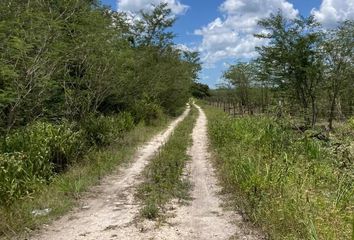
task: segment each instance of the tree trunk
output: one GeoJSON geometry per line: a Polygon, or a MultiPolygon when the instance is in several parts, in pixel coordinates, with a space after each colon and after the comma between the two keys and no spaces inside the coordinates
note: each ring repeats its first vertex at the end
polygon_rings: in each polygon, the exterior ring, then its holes
{"type": "Polygon", "coordinates": [[[317,115],[316,102],[316,98],[313,96],[311,96],[311,111],[312,109],[311,116],[312,114],[311,121],[311,125],[313,129],[315,125],[317,120],[317,115]]]}
{"type": "Polygon", "coordinates": [[[330,112],[328,122],[328,126],[330,130],[333,130],[333,121],[335,116],[334,115],[336,103],[336,96],[333,96],[332,100],[331,101],[330,112]]]}
{"type": "Polygon", "coordinates": [[[301,90],[300,97],[301,97],[301,101],[303,106],[304,113],[304,117],[305,125],[308,126],[311,124],[311,123],[309,115],[309,106],[308,102],[306,98],[306,96],[303,90],[301,90]]]}
{"type": "Polygon", "coordinates": [[[338,97],[336,102],[338,114],[341,120],[343,121],[345,120],[345,116],[342,111],[341,103],[341,99],[342,98],[338,97]]]}

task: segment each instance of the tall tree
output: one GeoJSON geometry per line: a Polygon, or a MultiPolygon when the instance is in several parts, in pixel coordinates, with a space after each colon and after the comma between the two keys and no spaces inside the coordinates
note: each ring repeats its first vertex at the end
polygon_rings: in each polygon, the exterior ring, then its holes
{"type": "Polygon", "coordinates": [[[255,80],[255,76],[254,65],[250,63],[238,63],[230,66],[228,70],[224,72],[223,76],[235,89],[240,102],[240,110],[244,112],[244,108],[247,108],[249,111],[251,107],[250,96],[250,88],[252,84],[255,80]]]}
{"type": "Polygon", "coordinates": [[[169,30],[175,20],[166,4],[158,5],[150,12],[141,12],[140,18],[136,22],[128,21],[127,15],[104,8],[97,0],[76,0],[54,1],[33,0],[29,1],[5,0],[0,2],[0,131],[9,131],[13,128],[25,125],[40,118],[55,121],[66,119],[77,121],[84,119],[89,115],[101,112],[107,113],[125,110],[135,112],[134,105],[144,105],[173,114],[186,103],[190,95],[190,86],[197,77],[200,69],[198,54],[180,51],[173,43],[174,34],[169,30]]]}
{"type": "Polygon", "coordinates": [[[325,52],[326,78],[326,86],[329,92],[329,114],[328,118],[329,128],[333,129],[333,121],[335,118],[335,109],[337,104],[339,104],[340,98],[345,92],[346,89],[350,89],[354,92],[352,80],[354,76],[354,21],[347,21],[343,22],[334,30],[328,32],[326,40],[323,45],[325,52]]]}
{"type": "Polygon", "coordinates": [[[259,21],[259,25],[265,29],[267,33],[263,34],[256,34],[257,37],[262,38],[269,39],[269,45],[258,48],[261,60],[268,63],[271,68],[271,72],[274,76],[272,78],[275,84],[287,91],[290,96],[294,96],[302,107],[304,115],[305,124],[315,126],[317,115],[317,102],[318,92],[321,86],[323,69],[323,53],[320,47],[323,37],[323,33],[318,22],[311,16],[307,18],[300,17],[295,19],[287,19],[279,12],[276,14],[271,14],[269,18],[263,19],[259,21]]]}
{"type": "Polygon", "coordinates": [[[173,44],[174,33],[167,30],[172,27],[176,19],[171,14],[172,10],[168,8],[168,3],[162,3],[154,7],[152,11],[141,11],[141,19],[136,22],[133,28],[133,32],[135,39],[135,43],[139,46],[155,46],[159,48],[163,49],[173,44]]]}

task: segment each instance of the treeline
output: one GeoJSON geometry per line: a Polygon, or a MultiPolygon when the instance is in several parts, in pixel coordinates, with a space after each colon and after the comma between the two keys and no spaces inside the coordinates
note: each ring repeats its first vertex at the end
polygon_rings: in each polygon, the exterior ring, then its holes
{"type": "Polygon", "coordinates": [[[173,42],[174,34],[168,30],[174,24],[175,20],[166,4],[157,5],[151,12],[141,12],[139,16],[131,16],[110,10],[94,0],[76,0],[54,1],[33,0],[29,1],[11,0],[2,0],[0,4],[0,132],[2,136],[0,147],[0,202],[9,202],[31,192],[36,182],[48,182],[54,172],[60,172],[86,152],[90,147],[107,145],[139,122],[152,124],[164,114],[177,115],[185,105],[191,94],[191,87],[197,77],[200,66],[198,53],[179,50],[173,42]]]}
{"type": "MultiPolygon", "coordinates": [[[[136,21],[121,13],[113,12],[99,5],[98,1],[71,0],[63,1],[19,1],[5,0],[0,2],[0,50],[0,81],[1,93],[0,97],[1,129],[9,130],[28,123],[38,118],[54,120],[68,119],[73,120],[80,120],[95,112],[107,113],[125,111],[132,111],[138,119],[145,105],[154,105],[164,111],[173,114],[187,101],[191,85],[199,69],[198,54],[178,50],[173,43],[173,33],[166,30],[173,25],[175,19],[171,17],[171,11],[164,5],[157,6],[153,12],[146,12],[136,21]]],[[[150,106],[147,112],[154,111],[154,107],[150,106]]]]}
{"type": "Polygon", "coordinates": [[[223,76],[226,81],[226,86],[214,92],[211,101],[224,101],[236,103],[242,112],[267,111],[275,112],[280,115],[289,114],[303,117],[305,126],[314,126],[320,117],[327,119],[329,128],[333,129],[333,120],[338,119],[343,119],[354,114],[354,57],[354,21],[348,20],[340,23],[338,27],[327,31],[311,16],[307,18],[299,17],[295,19],[287,19],[280,12],[258,22],[262,29],[260,33],[254,36],[267,40],[268,44],[257,49],[259,57],[250,62],[242,62],[232,65],[225,71],[223,76]]]}

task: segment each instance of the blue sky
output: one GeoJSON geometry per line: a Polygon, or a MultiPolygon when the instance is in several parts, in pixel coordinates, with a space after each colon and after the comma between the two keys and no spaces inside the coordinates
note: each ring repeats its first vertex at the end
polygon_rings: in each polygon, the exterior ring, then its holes
{"type": "Polygon", "coordinates": [[[229,65],[238,61],[246,61],[256,56],[255,47],[265,43],[261,40],[253,38],[253,34],[262,30],[257,27],[257,20],[265,17],[279,9],[287,16],[292,17],[299,15],[307,16],[312,13],[326,27],[333,27],[339,21],[347,19],[354,19],[354,0],[208,0],[102,0],[102,3],[109,6],[114,10],[127,11],[136,11],[149,8],[152,3],[167,2],[178,20],[172,30],[177,34],[175,42],[192,50],[200,51],[203,62],[203,69],[200,75],[200,81],[207,84],[212,87],[221,82],[222,73],[229,65]]]}

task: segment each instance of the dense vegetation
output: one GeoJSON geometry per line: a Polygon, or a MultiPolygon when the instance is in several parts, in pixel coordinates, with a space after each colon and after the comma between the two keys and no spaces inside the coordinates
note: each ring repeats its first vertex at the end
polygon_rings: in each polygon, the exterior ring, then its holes
{"type": "Polygon", "coordinates": [[[74,206],[80,206],[81,202],[79,200],[94,185],[98,184],[104,176],[113,172],[121,165],[129,162],[136,151],[136,147],[147,141],[165,127],[169,121],[163,118],[160,122],[156,122],[156,126],[141,123],[136,126],[130,131],[125,133],[123,137],[118,139],[108,147],[95,149],[87,153],[79,161],[64,172],[59,175],[52,176],[50,184],[36,184],[34,192],[18,200],[14,201],[10,204],[0,205],[0,239],[26,239],[30,235],[32,230],[68,212],[74,206]],[[46,214],[39,214],[42,212],[46,214]]]}
{"type": "Polygon", "coordinates": [[[332,135],[328,141],[322,141],[314,137],[312,131],[303,132],[295,131],[288,120],[264,116],[247,116],[240,118],[232,118],[218,109],[206,107],[209,120],[209,134],[216,151],[216,165],[219,170],[219,175],[226,190],[231,193],[237,207],[245,212],[248,217],[274,239],[352,239],[354,235],[354,171],[354,147],[352,143],[354,139],[354,124],[343,125],[340,132],[346,134],[340,135],[332,135]]]}
{"type": "Polygon", "coordinates": [[[140,13],[136,18],[104,8],[96,0],[40,1],[19,1],[5,0],[0,2],[0,132],[2,136],[0,143],[0,204],[10,205],[15,200],[35,192],[38,184],[49,183],[54,176],[76,163],[92,148],[103,147],[122,137],[140,121],[151,125],[165,114],[174,115],[178,114],[190,97],[191,87],[195,80],[200,67],[198,53],[179,50],[173,43],[174,34],[168,31],[175,21],[165,4],[157,5],[153,11],[140,13]]]}
{"type": "Polygon", "coordinates": [[[337,119],[344,119],[351,116],[354,112],[354,85],[353,81],[354,73],[354,22],[349,20],[341,23],[336,29],[324,30],[313,16],[306,18],[287,19],[280,12],[258,22],[263,31],[255,36],[269,41],[267,45],[257,48],[259,56],[251,62],[240,62],[230,66],[224,74],[224,78],[227,83],[223,90],[216,91],[211,101],[228,102],[234,103],[241,113],[248,112],[267,112],[276,110],[279,115],[288,114],[303,118],[304,127],[312,127],[322,119],[327,119],[329,129],[333,129],[333,121],[337,119]]]}
{"type": "Polygon", "coordinates": [[[211,96],[210,90],[208,85],[196,82],[192,84],[191,90],[192,96],[199,99],[203,99],[211,96]]]}

